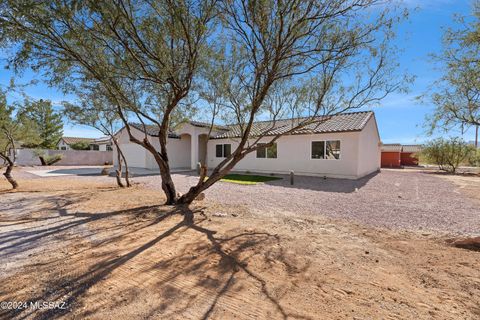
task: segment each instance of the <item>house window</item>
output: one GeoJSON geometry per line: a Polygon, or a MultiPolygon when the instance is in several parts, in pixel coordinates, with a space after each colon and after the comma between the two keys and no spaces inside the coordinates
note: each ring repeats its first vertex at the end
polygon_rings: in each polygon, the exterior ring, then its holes
{"type": "Polygon", "coordinates": [[[339,159],[340,157],[340,141],[338,140],[334,140],[332,141],[327,141],[326,144],[326,158],[329,159],[339,159]]]}
{"type": "Polygon", "coordinates": [[[109,144],[106,145],[106,150],[109,151],[113,151],[112,146],[109,144]]]}
{"type": "Polygon", "coordinates": [[[311,154],[311,158],[314,159],[324,159],[325,157],[325,142],[323,141],[312,141],[311,154]]]}
{"type": "Polygon", "coordinates": [[[340,159],[340,140],[332,140],[330,141],[312,141],[311,150],[311,159],[340,159]]]}
{"type": "Polygon", "coordinates": [[[257,149],[256,157],[259,158],[277,158],[277,145],[275,142],[272,146],[266,147],[261,147],[262,146],[266,144],[258,144],[260,147],[259,149],[257,149]]]}
{"type": "Polygon", "coordinates": [[[62,150],[66,150],[67,149],[66,146],[61,146],[60,150],[61,149],[62,150]]]}
{"type": "Polygon", "coordinates": [[[219,158],[225,158],[231,155],[231,144],[217,144],[216,147],[216,157],[219,158]]]}
{"type": "Polygon", "coordinates": [[[91,150],[98,151],[99,149],[99,145],[93,144],[91,146],[91,150]]]}

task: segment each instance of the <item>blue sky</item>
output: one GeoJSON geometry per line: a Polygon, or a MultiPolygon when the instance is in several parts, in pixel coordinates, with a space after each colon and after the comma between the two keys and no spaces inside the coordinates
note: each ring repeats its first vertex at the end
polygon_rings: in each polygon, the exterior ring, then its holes
{"type": "MultiPolygon", "coordinates": [[[[386,143],[421,143],[430,138],[426,136],[423,126],[425,116],[432,112],[433,106],[426,104],[420,104],[414,98],[424,93],[432,82],[439,78],[440,73],[430,61],[429,54],[433,52],[438,52],[441,48],[441,39],[444,28],[454,26],[453,15],[457,14],[466,15],[470,14],[472,3],[468,0],[404,0],[411,10],[410,19],[402,24],[399,29],[397,41],[397,46],[403,50],[400,60],[401,68],[416,76],[416,80],[410,88],[410,92],[406,94],[397,94],[387,97],[379,106],[374,108],[382,141],[386,143]]],[[[72,98],[63,96],[61,92],[42,84],[25,88],[26,93],[35,99],[50,99],[55,103],[72,98]]],[[[81,126],[66,124],[64,128],[64,135],[69,136],[98,137],[102,134],[96,130],[81,126]]],[[[12,75],[9,71],[0,69],[0,85],[7,85],[12,75]]],[[[17,79],[17,82],[25,82],[39,77],[31,72],[25,72],[23,78],[17,79]]],[[[467,140],[474,140],[474,130],[472,129],[462,135],[467,140]]],[[[460,132],[450,132],[449,135],[460,135],[460,132]]],[[[439,133],[435,136],[444,135],[439,133]]],[[[4,55],[1,51],[0,57],[4,55]]]]}

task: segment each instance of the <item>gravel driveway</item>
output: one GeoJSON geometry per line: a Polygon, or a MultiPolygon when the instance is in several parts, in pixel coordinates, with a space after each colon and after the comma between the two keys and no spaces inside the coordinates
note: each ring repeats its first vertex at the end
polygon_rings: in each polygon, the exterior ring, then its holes
{"type": "MultiPolygon", "coordinates": [[[[386,170],[356,181],[336,179],[326,179],[314,177],[296,177],[294,186],[290,186],[287,175],[284,179],[255,185],[244,185],[222,182],[216,184],[206,191],[207,199],[233,205],[245,205],[264,214],[286,213],[304,216],[311,214],[322,214],[333,218],[344,219],[374,226],[398,229],[419,230],[426,232],[433,231],[451,234],[480,234],[480,209],[478,204],[460,192],[458,187],[451,182],[434,175],[420,172],[396,171],[386,170]]],[[[189,186],[196,183],[196,176],[176,173],[173,177],[179,191],[186,192],[189,186]]],[[[158,175],[148,177],[136,177],[135,181],[144,183],[151,188],[160,188],[158,175]]]]}

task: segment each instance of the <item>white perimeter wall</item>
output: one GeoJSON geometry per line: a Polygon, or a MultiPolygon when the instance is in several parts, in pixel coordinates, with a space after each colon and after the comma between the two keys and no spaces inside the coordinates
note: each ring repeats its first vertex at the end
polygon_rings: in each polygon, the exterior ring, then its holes
{"type": "MultiPolygon", "coordinates": [[[[298,135],[281,137],[277,142],[277,159],[260,158],[256,158],[256,152],[250,153],[235,166],[234,170],[241,171],[261,172],[270,173],[287,173],[291,170],[294,170],[295,174],[325,176],[329,177],[354,179],[358,177],[358,146],[359,132],[346,132],[342,133],[332,133],[309,135],[298,135]],[[311,159],[311,141],[341,140],[341,152],[339,160],[316,159],[311,159]]],[[[211,169],[224,159],[222,158],[215,158],[215,145],[223,143],[232,143],[232,151],[239,145],[236,141],[229,139],[216,139],[208,141],[208,165],[211,169]]],[[[261,141],[266,143],[268,138],[261,141]]]]}

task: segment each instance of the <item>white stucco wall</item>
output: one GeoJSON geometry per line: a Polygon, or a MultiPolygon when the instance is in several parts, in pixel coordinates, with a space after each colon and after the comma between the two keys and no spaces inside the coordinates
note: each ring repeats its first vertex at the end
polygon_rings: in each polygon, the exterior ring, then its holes
{"type": "MultiPolygon", "coordinates": [[[[128,133],[125,128],[117,134],[118,141],[130,167],[137,167],[146,168],[154,170],[158,170],[158,166],[152,154],[147,150],[141,146],[129,141],[128,133]]],[[[190,167],[190,135],[182,135],[181,139],[168,139],[167,144],[170,166],[172,169],[179,168],[185,168],[190,167]]],[[[139,129],[131,128],[132,133],[137,139],[144,139],[144,134],[139,129]]],[[[154,145],[157,150],[159,150],[159,145],[158,138],[149,136],[148,139],[154,145]]],[[[115,147],[113,147],[113,151],[114,165],[117,166],[117,156],[115,147]]]]}
{"type": "Polygon", "coordinates": [[[69,145],[65,143],[63,139],[60,139],[60,140],[57,145],[57,149],[60,150],[72,150],[70,146],[69,145]],[[63,147],[64,149],[61,148],[63,147]]]}
{"type": "MultiPolygon", "coordinates": [[[[318,134],[285,136],[277,140],[277,158],[273,159],[267,158],[256,158],[256,152],[250,153],[235,166],[234,170],[269,173],[288,173],[292,170],[299,175],[325,176],[335,178],[356,179],[380,169],[380,140],[374,117],[371,117],[363,131],[318,134]],[[340,159],[311,159],[311,141],[328,141],[330,140],[340,140],[341,147],[340,154],[340,159]]],[[[167,146],[169,153],[170,166],[172,169],[179,168],[195,168],[203,151],[199,143],[199,136],[208,132],[207,128],[194,127],[188,124],[176,129],[181,135],[181,139],[168,139],[167,146]]],[[[124,128],[118,135],[120,145],[126,155],[129,167],[142,167],[157,170],[158,168],[153,156],[144,148],[129,141],[128,134],[124,128]]],[[[217,144],[231,143],[232,153],[238,145],[237,139],[210,139],[207,145],[207,164],[209,168],[213,168],[221,162],[224,158],[217,158],[215,148],[217,144]]],[[[144,139],[144,133],[132,127],[133,134],[140,139],[144,139]]],[[[156,137],[148,137],[152,144],[159,150],[159,144],[156,137]]],[[[268,142],[269,138],[265,138],[260,142],[268,142]]],[[[116,165],[116,154],[114,149],[114,162],[116,165]]]]}
{"type": "MultiPolygon", "coordinates": [[[[341,133],[332,133],[309,135],[297,135],[281,137],[277,142],[277,159],[260,158],[256,158],[256,152],[250,153],[235,166],[234,170],[241,171],[261,172],[270,173],[287,173],[291,170],[300,175],[326,176],[328,177],[354,179],[357,178],[358,164],[358,144],[359,132],[345,132],[341,133]],[[326,141],[328,140],[340,140],[341,148],[340,155],[340,159],[311,159],[311,141],[326,141]]],[[[237,141],[225,139],[215,139],[208,142],[208,164],[211,169],[223,160],[223,158],[216,158],[215,149],[215,144],[228,143],[232,143],[232,152],[238,145],[237,141]]],[[[267,142],[269,139],[265,139],[260,142],[267,142]]]]}
{"type": "Polygon", "coordinates": [[[381,143],[376,122],[374,116],[372,116],[367,123],[364,129],[360,132],[359,141],[359,148],[358,175],[360,177],[364,176],[376,171],[380,170],[381,163],[381,143]]]}

